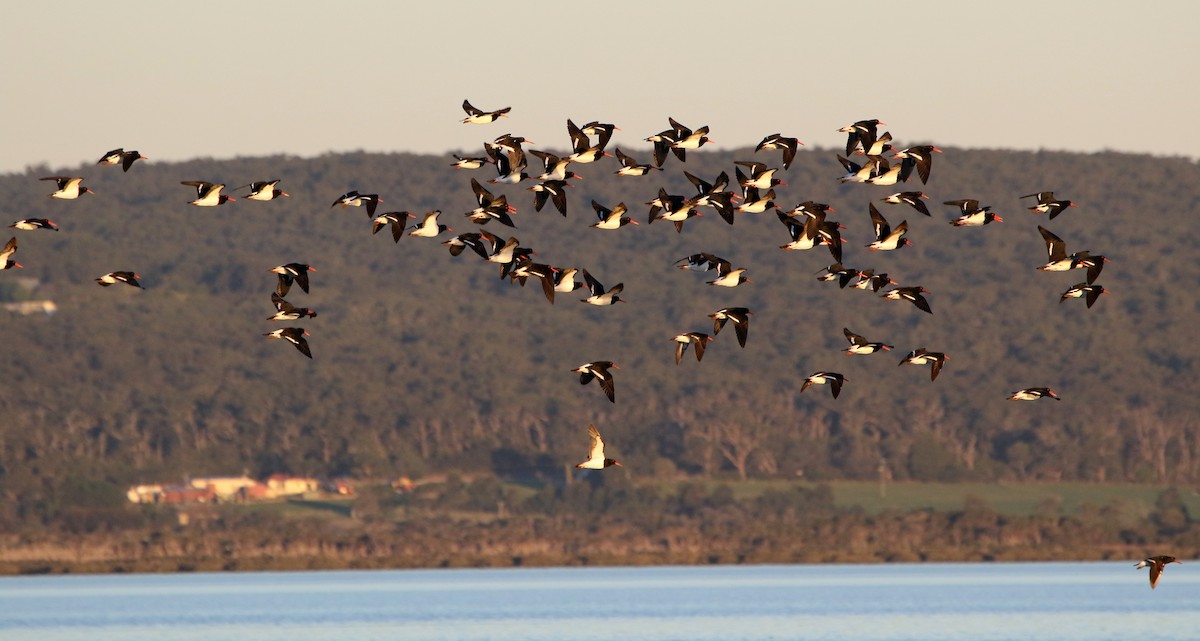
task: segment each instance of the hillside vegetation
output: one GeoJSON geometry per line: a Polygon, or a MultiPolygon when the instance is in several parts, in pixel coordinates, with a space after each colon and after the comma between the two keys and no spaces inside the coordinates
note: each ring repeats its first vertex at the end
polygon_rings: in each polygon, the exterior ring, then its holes
{"type": "Polygon", "coordinates": [[[0,178],[0,201],[8,218],[46,217],[62,231],[16,232],[23,269],[0,272],[0,298],[54,300],[56,315],[0,314],[6,374],[0,401],[0,527],[53,520],[70,506],[114,504],[127,484],[245,471],[381,478],[456,470],[530,483],[556,482],[586,453],[586,425],[594,422],[630,475],[667,479],[712,477],[954,481],[1116,481],[1164,484],[1200,481],[1200,402],[1191,383],[1200,346],[1191,336],[1200,308],[1191,244],[1200,208],[1200,168],[1189,160],[1126,155],[948,149],[936,157],[928,186],[930,219],[903,205],[877,204],[893,225],[907,218],[913,247],[874,254],[867,203],[901,189],[836,183],[843,172],[832,150],[801,151],[777,190],[781,207],[812,199],[832,204],[845,228],[845,264],[928,289],[932,316],[905,302],[815,280],[831,261],[828,250],[780,251],[789,238],[774,214],[741,215],[732,227],[708,210],[677,233],[668,222],[646,225],[647,202],[659,192],[693,195],[682,169],[709,180],[741,159],[780,165],[777,153],[695,152],[644,178],[616,178],[612,158],[581,167],[564,218],[550,206],[536,213],[526,184],[496,187],[518,208],[515,231],[492,222],[485,229],[534,249],[540,263],[585,267],[608,287],[623,281],[627,303],[601,308],[581,304],[579,291],[548,304],[536,283],[518,288],[469,251],[455,258],[431,239],[374,236],[363,208],[330,208],[349,189],[382,196],[382,211],[439,209],[456,233],[478,229],[461,215],[475,207],[468,179],[493,177],[494,170],[454,171],[449,157],[361,153],[137,164],[126,174],[113,167],[38,168],[0,178]],[[294,261],[313,265],[311,295],[293,287],[287,300],[320,313],[304,323],[313,354],[311,362],[283,341],[267,341],[275,265],[294,261]],[[1083,276],[1036,271],[1047,259],[1039,223],[1065,239],[1070,251],[1090,250],[1111,260],[1097,282],[1113,292],[1091,307],[1058,296],[1083,276]],[[755,310],[745,350],[727,328],[698,364],[689,352],[677,367],[671,337],[685,331],[713,331],[707,315],[726,305],[755,310]],[[181,179],[238,184],[277,178],[291,198],[197,209],[181,179]],[[734,289],[707,287],[711,276],[676,270],[671,263],[703,250],[747,268],[752,282],[734,289]],[[974,229],[948,225],[957,212],[940,201],[976,197],[1006,221],[974,229]],[[592,359],[617,362],[615,405],[593,384],[581,387],[571,369],[592,359]],[[1079,204],[1051,222],[1027,212],[1021,196],[1048,189],[1079,204]],[[610,207],[624,201],[640,224],[606,232],[593,229],[592,198],[610,207]],[[79,174],[96,193],[74,201],[52,201],[42,175],[79,174]],[[934,383],[926,367],[896,365],[908,350],[923,346],[952,358],[934,383]],[[897,347],[890,353],[847,357],[842,327],[897,347]],[[818,370],[842,371],[849,381],[836,401],[824,385],[799,393],[803,378],[818,370]],[[96,286],[92,278],[113,270],[137,271],[146,289],[96,286]],[[1007,402],[1011,391],[1050,385],[1063,401],[1007,402]]]}

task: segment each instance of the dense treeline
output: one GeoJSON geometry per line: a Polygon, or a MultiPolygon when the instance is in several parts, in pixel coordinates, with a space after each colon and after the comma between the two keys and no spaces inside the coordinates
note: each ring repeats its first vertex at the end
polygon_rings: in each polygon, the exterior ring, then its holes
{"type": "Polygon", "coordinates": [[[732,486],[685,483],[670,492],[617,475],[593,475],[589,482],[542,488],[532,495],[487,477],[470,482],[454,477],[400,496],[385,489],[369,489],[352,504],[326,504],[324,513],[301,509],[267,511],[248,506],[152,506],[94,509],[68,517],[60,531],[0,538],[0,574],[14,573],[213,570],[644,564],[897,562],[1133,559],[1169,551],[1182,559],[1200,555],[1200,528],[1175,488],[1162,491],[1152,507],[1115,499],[1067,513],[1058,502],[1045,501],[1029,514],[1002,513],[978,497],[968,496],[960,509],[865,512],[859,507],[836,507],[829,485],[793,486],[739,499],[732,486]]]}
{"type": "Polygon", "coordinates": [[[902,284],[926,286],[934,313],[814,279],[831,260],[827,251],[783,252],[787,232],[772,215],[741,215],[733,227],[709,213],[676,233],[668,223],[645,224],[646,205],[662,186],[672,193],[693,194],[681,170],[710,179],[739,159],[779,160],[746,150],[694,154],[646,178],[615,178],[612,159],[580,168],[565,218],[549,207],[536,213],[524,185],[496,188],[518,206],[515,231],[491,223],[489,232],[516,236],[545,263],[585,267],[607,285],[624,282],[627,304],[595,309],[564,293],[550,306],[536,285],[518,288],[468,252],[456,258],[430,239],[373,237],[363,209],[329,208],[335,197],[351,189],[382,195],[382,211],[439,209],[457,233],[477,229],[461,215],[475,206],[468,181],[492,175],[451,170],[448,157],[363,153],[139,164],[126,174],[112,167],[40,168],[0,178],[0,197],[10,218],[50,217],[63,231],[18,232],[23,269],[0,272],[0,297],[54,299],[60,311],[53,316],[0,313],[7,376],[0,400],[0,527],[51,521],[66,508],[114,500],[127,484],[226,473],[377,477],[461,469],[523,480],[556,479],[585,453],[587,423],[600,425],[613,454],[637,475],[837,478],[1075,480],[1189,483],[1200,480],[1200,401],[1188,386],[1200,348],[1189,332],[1200,305],[1189,245],[1200,203],[1200,170],[1194,161],[1107,153],[1081,154],[950,149],[936,158],[928,192],[932,219],[903,206],[878,205],[893,224],[907,218],[913,247],[885,254],[862,249],[872,238],[866,205],[896,189],[836,183],[842,171],[831,150],[802,151],[776,191],[784,208],[808,199],[832,203],[845,228],[847,266],[886,272],[902,284]],[[312,362],[281,341],[266,341],[274,265],[294,261],[315,265],[311,295],[293,289],[288,300],[320,312],[308,321],[312,362]],[[1058,295],[1083,276],[1037,272],[1046,257],[1038,223],[1066,239],[1069,251],[1088,249],[1112,259],[1098,281],[1113,292],[1090,309],[1058,295]],[[674,365],[672,335],[712,329],[706,314],[735,304],[755,310],[745,350],[723,332],[702,361],[674,365]],[[210,180],[235,185],[278,177],[291,198],[196,209],[182,180],[210,180]],[[696,251],[710,251],[747,268],[753,283],[732,290],[705,286],[703,276],[673,269],[672,262],[696,251]],[[1005,223],[961,230],[946,223],[957,214],[940,201],[975,197],[1005,217],[1005,223]],[[615,406],[568,370],[599,358],[618,362],[615,406]],[[642,224],[608,232],[590,229],[592,198],[608,206],[624,201],[642,224]],[[1047,189],[1081,204],[1051,222],[1028,213],[1020,196],[1047,189]],[[42,175],[81,174],[96,194],[68,202],[50,200],[42,175]],[[936,383],[925,368],[895,366],[906,351],[923,346],[952,356],[936,383]],[[889,353],[846,358],[842,327],[897,346],[889,353]],[[802,378],[820,369],[843,371],[850,381],[837,401],[821,386],[799,394],[802,378]],[[94,276],[125,268],[140,273],[147,290],[96,287],[94,276]],[[1034,384],[1054,387],[1063,402],[1009,403],[1007,393],[1034,384]]]}

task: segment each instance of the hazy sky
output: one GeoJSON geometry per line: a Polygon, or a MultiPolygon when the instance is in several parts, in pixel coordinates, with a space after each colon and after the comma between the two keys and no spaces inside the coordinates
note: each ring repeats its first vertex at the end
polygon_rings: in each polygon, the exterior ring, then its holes
{"type": "Polygon", "coordinates": [[[44,163],[56,168],[94,161],[111,147],[137,148],[156,162],[283,153],[308,156],[334,151],[478,152],[481,141],[509,131],[534,140],[542,148],[566,148],[565,119],[610,121],[621,127],[613,142],[629,149],[648,149],[642,139],[666,128],[669,115],[694,128],[707,123],[719,148],[752,145],[776,130],[826,148],[845,144],[836,128],[863,118],[880,117],[901,146],[925,141],[947,146],[1093,151],[1101,149],[1197,157],[1192,137],[1198,96],[1200,2],[1185,0],[1154,2],[821,2],[412,2],[103,2],[8,2],[0,48],[5,70],[0,113],[1,173],[44,163]],[[488,126],[460,124],[463,97],[484,109],[512,106],[511,118],[488,126]]]}

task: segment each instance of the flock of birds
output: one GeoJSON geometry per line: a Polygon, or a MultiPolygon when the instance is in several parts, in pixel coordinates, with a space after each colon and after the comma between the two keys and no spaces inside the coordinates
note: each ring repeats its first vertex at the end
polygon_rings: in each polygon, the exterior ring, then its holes
{"type": "MultiPolygon", "coordinates": [[[[920,285],[902,286],[882,271],[850,269],[842,264],[843,224],[830,217],[836,210],[826,203],[804,201],[787,210],[778,204],[779,168],[760,161],[738,160],[733,168],[736,191],[726,170],[710,181],[684,171],[696,194],[671,194],[661,187],[650,201],[646,222],[671,221],[677,233],[704,208],[711,208],[730,226],[742,215],[773,211],[791,239],[778,247],[791,252],[826,246],[833,260],[817,279],[874,293],[886,299],[908,301],[923,313],[934,313],[920,285]]],[[[507,133],[483,144],[483,157],[454,156],[453,168],[464,170],[495,169],[496,175],[485,182],[491,185],[529,184],[537,212],[549,204],[566,217],[570,180],[582,177],[573,170],[611,156],[617,158],[616,176],[635,178],[659,173],[671,155],[684,164],[688,154],[711,141],[708,126],[692,129],[668,117],[669,128],[644,138],[653,145],[653,162],[641,163],[618,147],[610,153],[607,147],[618,126],[596,121],[581,126],[566,121],[572,153],[563,156],[523,146],[533,142],[507,133]],[[543,172],[530,174],[527,154],[540,159],[543,172]]],[[[601,307],[622,302],[623,282],[608,288],[585,268],[554,266],[533,261],[534,252],[512,236],[505,239],[481,228],[442,240],[453,257],[469,249],[484,261],[501,266],[501,276],[523,286],[529,278],[537,279],[547,300],[553,304],[556,295],[586,289],[582,302],[601,307]]],[[[929,182],[937,147],[928,144],[895,149],[891,132],[878,133],[882,120],[860,120],[837,130],[847,134],[845,153],[836,155],[845,171],[838,182],[889,185],[909,182],[915,170],[922,184],[929,182]]],[[[386,228],[395,243],[405,236],[433,239],[453,230],[439,221],[441,210],[425,212],[418,223],[408,225],[417,216],[405,211],[375,213],[384,200],[378,195],[351,190],[333,201],[332,207],[364,207],[375,235],[386,228]]],[[[1049,258],[1040,271],[1086,270],[1086,279],[1061,294],[1060,301],[1083,297],[1089,309],[1106,290],[1095,282],[1108,259],[1083,250],[1068,254],[1064,240],[1039,225],[1049,258]]],[[[738,306],[722,308],[707,316],[713,321],[712,333],[690,330],[673,336],[677,366],[690,346],[699,363],[709,343],[730,323],[740,346],[745,347],[754,310],[738,306]]],[[[318,316],[312,309],[294,306],[285,299],[294,283],[308,294],[310,265],[294,262],[272,268],[278,279],[271,299],[276,311],[267,321],[294,321],[318,316]]],[[[746,269],[710,252],[699,252],[674,261],[678,269],[715,274],[708,286],[734,288],[751,282],[746,269]]],[[[493,221],[514,229],[515,207],[472,177],[470,184],[478,206],[464,216],[481,227],[493,221]]],[[[910,247],[908,220],[892,226],[872,201],[867,205],[875,239],[865,247],[879,253],[910,247]]],[[[943,201],[959,213],[950,223],[958,227],[984,226],[1004,219],[974,198],[943,201]]],[[[614,361],[596,360],[573,369],[583,386],[596,381],[607,399],[615,404],[614,361]]],[[[590,227],[610,231],[638,224],[623,201],[611,207],[594,200],[590,203],[597,220],[590,227]]],[[[220,182],[180,181],[197,192],[189,204],[202,208],[237,202],[220,182]]],[[[754,152],[781,151],[782,170],[789,168],[803,142],[776,132],[764,137],[754,152]]],[[[607,455],[600,431],[590,423],[588,456],[576,469],[602,469],[622,464],[607,455]]],[[[1076,204],[1044,191],[1020,197],[1035,199],[1028,211],[1053,219],[1076,204]]],[[[936,379],[950,356],[920,346],[910,351],[898,364],[929,365],[931,381],[936,379]]],[[[847,355],[869,355],[895,348],[843,328],[847,355]]],[[[77,176],[50,176],[58,187],[49,197],[70,200],[92,193],[77,176]]],[[[268,339],[284,339],[311,360],[312,354],[304,327],[288,326],[264,334],[268,339]]],[[[815,385],[828,385],[835,400],[848,380],[840,372],[823,370],[806,377],[800,391],[815,385]]],[[[288,197],[275,179],[247,184],[246,200],[267,201],[288,197]]],[[[930,218],[923,191],[901,191],[878,200],[882,203],[907,206],[930,218]]],[[[508,116],[510,107],[486,112],[463,100],[464,124],[490,124],[508,116]]],[[[100,157],[98,165],[120,165],[125,173],[145,155],[116,148],[100,157]]],[[[94,279],[105,288],[120,282],[141,289],[137,272],[119,269],[94,279]]],[[[1011,393],[1009,400],[1061,399],[1048,387],[1029,387],[1011,393]]],[[[1152,589],[1167,563],[1180,562],[1169,556],[1154,556],[1141,561],[1136,568],[1149,567],[1152,589]]],[[[14,222],[9,228],[26,231],[59,229],[48,219],[30,218],[14,222]]],[[[22,267],[13,259],[19,244],[14,236],[0,252],[0,270],[22,267]]]]}

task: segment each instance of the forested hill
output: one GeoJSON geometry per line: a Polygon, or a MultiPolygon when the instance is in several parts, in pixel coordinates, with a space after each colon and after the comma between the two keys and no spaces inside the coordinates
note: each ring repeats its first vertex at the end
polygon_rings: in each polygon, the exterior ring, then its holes
{"type": "Polygon", "coordinates": [[[364,209],[329,207],[349,189],[381,195],[383,211],[441,209],[456,233],[479,230],[462,215],[476,206],[468,181],[496,175],[451,169],[449,157],[361,153],[137,164],[126,174],[117,167],[38,168],[0,178],[0,200],[9,219],[46,217],[62,231],[16,232],[23,269],[0,272],[3,299],[51,299],[58,305],[54,315],[0,312],[5,358],[0,428],[0,485],[10,511],[55,496],[60,490],[179,479],[187,475],[251,472],[370,477],[462,470],[528,478],[556,476],[585,455],[587,423],[598,424],[613,455],[635,476],[728,475],[874,479],[882,462],[896,479],[1061,479],[1193,482],[1200,480],[1200,405],[1194,384],[1200,299],[1195,261],[1200,170],[1194,161],[1146,156],[948,149],[934,159],[926,218],[905,205],[876,204],[893,225],[907,218],[913,246],[894,252],[867,252],[873,236],[866,205],[901,188],[837,184],[843,171],[832,150],[802,150],[776,190],[781,207],[812,199],[832,204],[845,227],[845,264],[929,289],[930,316],[906,302],[817,281],[815,274],[831,262],[828,250],[781,251],[789,236],[774,214],[744,215],[731,227],[708,208],[677,234],[669,222],[646,225],[647,202],[659,193],[694,194],[682,170],[710,180],[740,159],[780,164],[777,152],[695,152],[643,178],[616,178],[613,158],[578,167],[565,218],[549,206],[536,213],[527,183],[495,188],[517,206],[515,231],[493,222],[485,229],[534,249],[541,263],[585,267],[608,287],[622,281],[626,303],[603,308],[580,304],[580,291],[547,303],[536,283],[518,288],[469,251],[453,258],[437,240],[372,234],[364,209]],[[292,261],[313,264],[311,295],[293,287],[287,298],[320,314],[303,322],[315,357],[310,361],[285,342],[267,340],[275,266],[292,261]],[[1068,251],[1089,250],[1111,259],[1097,282],[1112,292],[1092,306],[1058,297],[1084,273],[1039,273],[1047,258],[1039,223],[1065,239],[1068,251]],[[755,311],[744,350],[727,328],[701,361],[674,362],[674,334],[712,329],[708,314],[730,305],[755,311]],[[204,180],[236,185],[277,178],[291,198],[202,208],[187,205],[196,192],[179,181],[204,180]],[[704,250],[745,268],[752,282],[733,289],[706,286],[713,275],[676,270],[671,263],[704,250]],[[1004,222],[970,229],[947,224],[958,212],[941,201],[974,197],[1003,216],[1004,222]],[[591,359],[617,362],[615,405],[569,370],[591,359]],[[610,207],[624,201],[640,224],[613,231],[593,230],[592,198],[610,207]],[[1033,215],[1022,195],[1047,190],[1080,204],[1053,220],[1033,215]],[[94,193],[73,201],[49,200],[52,174],[82,175],[94,193]],[[896,365],[917,346],[947,353],[951,359],[933,383],[927,366],[896,365]],[[896,347],[888,353],[846,357],[843,327],[896,347]],[[819,369],[843,372],[849,381],[836,401],[824,385],[799,393],[803,379],[819,369]],[[92,279],[111,270],[136,270],[147,288],[98,287],[92,279]],[[1007,402],[1011,391],[1049,385],[1063,401],[1007,402]]]}

